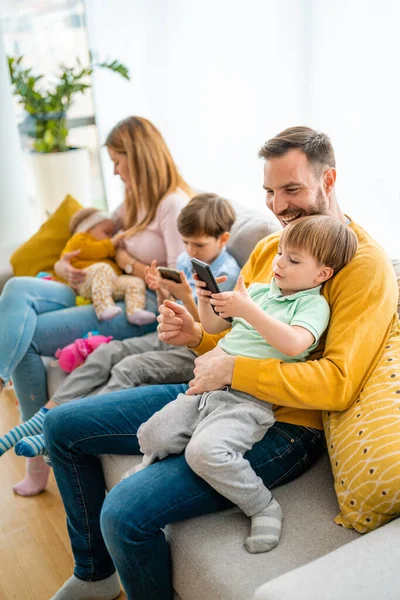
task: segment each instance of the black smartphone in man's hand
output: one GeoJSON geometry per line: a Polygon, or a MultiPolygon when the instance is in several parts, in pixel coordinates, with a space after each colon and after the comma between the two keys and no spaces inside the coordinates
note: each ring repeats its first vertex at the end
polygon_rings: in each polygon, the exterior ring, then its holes
{"type": "MultiPolygon", "coordinates": [[[[220,290],[212,272],[210,266],[206,263],[195,258],[192,258],[191,261],[194,269],[200,280],[206,283],[206,289],[214,293],[220,293],[220,290]]],[[[232,317],[225,317],[223,318],[229,322],[233,321],[232,317]]],[[[220,316],[216,310],[214,305],[211,305],[215,313],[220,316]]]]}

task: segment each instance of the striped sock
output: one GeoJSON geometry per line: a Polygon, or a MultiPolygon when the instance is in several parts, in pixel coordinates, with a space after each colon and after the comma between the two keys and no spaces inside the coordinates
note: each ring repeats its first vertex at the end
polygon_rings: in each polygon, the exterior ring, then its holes
{"type": "Polygon", "coordinates": [[[15,446],[15,453],[19,456],[32,457],[44,455],[46,451],[45,441],[43,433],[38,435],[25,437],[18,442],[15,446]]]}
{"type": "Polygon", "coordinates": [[[245,542],[246,549],[251,553],[259,553],[268,551],[274,548],[279,542],[281,532],[282,518],[282,511],[280,506],[276,500],[272,498],[268,506],[262,511],[251,517],[251,530],[250,535],[245,542]]]}
{"type": "Polygon", "coordinates": [[[23,438],[27,436],[33,436],[42,433],[44,419],[49,409],[43,407],[30,419],[12,429],[6,434],[0,438],[0,456],[13,447],[23,438]]]}

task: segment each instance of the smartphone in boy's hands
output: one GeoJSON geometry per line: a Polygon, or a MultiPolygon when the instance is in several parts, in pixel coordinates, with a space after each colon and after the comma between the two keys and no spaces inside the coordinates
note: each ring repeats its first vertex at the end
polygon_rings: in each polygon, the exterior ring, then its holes
{"type": "MultiPolygon", "coordinates": [[[[220,290],[209,265],[206,263],[195,258],[192,258],[191,261],[194,269],[200,280],[206,283],[206,289],[210,291],[215,294],[220,293],[220,290]]],[[[224,319],[229,322],[233,321],[232,317],[225,317],[224,319]]],[[[214,305],[211,305],[215,313],[220,316],[216,310],[214,305]]]]}
{"type": "Polygon", "coordinates": [[[162,278],[173,281],[177,283],[182,283],[181,278],[180,272],[178,270],[170,268],[164,267],[157,267],[157,269],[160,274],[162,278]]]}

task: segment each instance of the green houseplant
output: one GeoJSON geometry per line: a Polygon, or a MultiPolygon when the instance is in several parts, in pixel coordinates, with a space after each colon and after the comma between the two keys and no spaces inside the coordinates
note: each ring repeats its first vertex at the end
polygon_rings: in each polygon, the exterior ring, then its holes
{"type": "Polygon", "coordinates": [[[84,67],[77,57],[72,68],[60,63],[56,81],[47,90],[40,86],[44,75],[34,75],[31,68],[24,68],[22,64],[24,56],[18,57],[8,57],[8,61],[13,92],[18,98],[28,115],[24,123],[24,130],[30,137],[34,138],[34,150],[41,153],[64,152],[70,150],[67,144],[68,130],[66,116],[75,95],[83,92],[90,87],[89,77],[96,67],[108,69],[129,80],[129,73],[127,68],[117,60],[110,62],[97,63],[84,67]]]}
{"type": "MultiPolygon", "coordinates": [[[[90,66],[83,66],[77,58],[71,68],[60,63],[56,76],[44,82],[44,76],[33,73],[32,69],[23,67],[23,57],[8,57],[10,77],[14,94],[23,106],[27,114],[21,128],[23,133],[33,138],[33,148],[25,155],[32,177],[32,202],[36,216],[41,221],[54,211],[67,194],[74,196],[85,206],[92,204],[90,152],[86,147],[72,147],[68,145],[68,129],[67,114],[76,94],[85,92],[90,86],[90,76],[96,67],[110,70],[129,80],[128,69],[117,60],[95,64],[90,58],[90,66]]],[[[94,201],[104,205],[104,198],[95,198],[94,201]]]]}

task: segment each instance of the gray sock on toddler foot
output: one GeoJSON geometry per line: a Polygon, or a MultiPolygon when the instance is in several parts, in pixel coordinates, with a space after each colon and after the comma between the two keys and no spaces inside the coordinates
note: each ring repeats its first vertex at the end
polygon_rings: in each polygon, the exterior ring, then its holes
{"type": "Polygon", "coordinates": [[[120,594],[120,585],[118,577],[116,573],[105,579],[92,582],[86,582],[74,576],[71,577],[50,600],[115,600],[120,594]]]}
{"type": "Polygon", "coordinates": [[[250,535],[245,542],[246,549],[251,553],[259,553],[266,552],[274,548],[279,542],[281,532],[282,520],[282,509],[276,500],[272,498],[268,506],[262,511],[251,517],[251,530],[250,535]]]}

